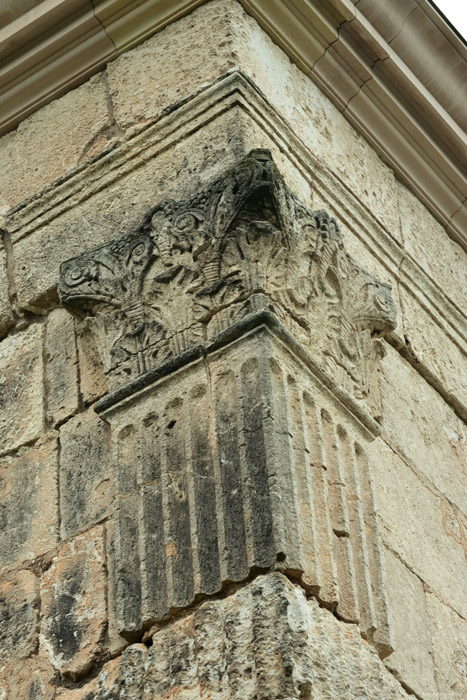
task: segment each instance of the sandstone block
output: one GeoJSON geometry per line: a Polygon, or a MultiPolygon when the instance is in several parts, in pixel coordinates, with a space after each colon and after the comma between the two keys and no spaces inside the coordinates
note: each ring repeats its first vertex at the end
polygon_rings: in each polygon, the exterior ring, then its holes
{"type": "Polygon", "coordinates": [[[171,622],[154,635],[149,650],[141,644],[132,645],[123,652],[119,666],[116,659],[106,665],[98,677],[78,690],[61,691],[56,700],[205,700],[329,700],[337,698],[371,698],[375,700],[402,700],[409,697],[360,635],[356,626],[340,622],[327,610],[320,608],[315,599],[306,600],[302,590],[294,586],[282,574],[269,574],[258,578],[244,587],[220,600],[205,601],[189,614],[171,622]]]}
{"type": "Polygon", "coordinates": [[[424,590],[421,581],[402,564],[399,559],[385,549],[385,566],[388,603],[392,624],[395,651],[384,660],[385,665],[393,672],[396,678],[419,697],[431,700],[437,697],[437,689],[434,676],[434,669],[428,618],[426,607],[424,590]]]}
{"type": "Polygon", "coordinates": [[[458,616],[450,607],[443,604],[435,594],[427,593],[427,606],[429,617],[435,669],[435,673],[440,700],[464,700],[467,694],[467,620],[458,616]]]}
{"type": "Polygon", "coordinates": [[[62,547],[41,580],[41,649],[48,654],[52,664],[62,675],[77,678],[88,672],[102,648],[104,634],[106,626],[106,603],[105,599],[106,583],[103,529],[99,527],[76,538],[62,547]]]}
{"type": "Polygon", "coordinates": [[[38,630],[39,588],[37,577],[30,571],[19,571],[13,576],[2,578],[0,585],[0,680],[3,676],[2,668],[19,659],[24,659],[35,652],[38,642],[38,630]]]}
{"type": "Polygon", "coordinates": [[[382,536],[386,543],[421,580],[432,588],[441,599],[446,601],[462,615],[467,616],[467,603],[465,595],[465,581],[467,577],[467,564],[461,538],[457,537],[446,524],[446,509],[450,506],[419,480],[410,467],[401,460],[381,439],[377,438],[369,447],[370,467],[373,482],[377,512],[382,526],[382,536]]]}
{"type": "Polygon", "coordinates": [[[112,487],[112,476],[107,425],[102,422],[92,409],[73,418],[60,428],[61,451],[60,456],[60,495],[61,529],[62,537],[67,539],[96,523],[107,515],[111,503],[112,487]]]}
{"type": "Polygon", "coordinates": [[[14,324],[14,317],[9,298],[9,285],[7,276],[6,261],[6,254],[0,243],[0,340],[8,330],[14,324]]]}
{"type": "Polygon", "coordinates": [[[465,445],[461,422],[452,409],[432,386],[392,348],[388,347],[386,356],[379,367],[382,401],[382,438],[400,455],[429,480],[438,491],[460,507],[462,511],[467,512],[467,482],[465,445]],[[400,386],[404,386],[404,392],[400,391],[400,386]]]}
{"type": "Polygon", "coordinates": [[[38,438],[42,431],[43,423],[43,379],[42,342],[43,330],[41,324],[33,324],[27,329],[19,333],[4,339],[0,344],[0,453],[14,449],[21,445],[38,438]]]}
{"type": "Polygon", "coordinates": [[[213,81],[234,66],[236,62],[231,45],[231,27],[230,17],[237,4],[224,0],[204,5],[176,23],[168,26],[139,46],[110,63],[107,69],[111,94],[117,123],[124,128],[136,123],[152,119],[164,110],[195,92],[203,85],[213,81]],[[198,40],[203,34],[210,37],[209,51],[198,40]]]}
{"type": "Polygon", "coordinates": [[[0,567],[12,566],[22,562],[30,562],[54,547],[57,540],[58,521],[57,512],[58,491],[57,484],[58,470],[56,441],[51,439],[44,441],[36,447],[0,460],[0,567]]]}
{"type": "Polygon", "coordinates": [[[0,139],[0,187],[5,203],[12,207],[39,192],[47,185],[78,163],[81,157],[85,157],[86,150],[101,131],[111,124],[107,103],[106,90],[100,75],[96,75],[81,86],[58,99],[46,105],[22,122],[14,132],[7,134],[0,139]],[[15,177],[11,177],[11,172],[15,172],[15,177]]]}
{"type": "Polygon", "coordinates": [[[54,425],[65,420],[75,413],[78,407],[79,396],[78,391],[78,369],[76,344],[73,317],[63,309],[56,309],[49,314],[46,331],[47,387],[47,419],[54,425]]]}

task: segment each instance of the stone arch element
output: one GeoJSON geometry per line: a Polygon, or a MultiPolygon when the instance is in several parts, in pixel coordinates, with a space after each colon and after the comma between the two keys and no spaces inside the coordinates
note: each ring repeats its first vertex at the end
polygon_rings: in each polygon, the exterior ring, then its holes
{"type": "Polygon", "coordinates": [[[357,624],[384,657],[393,649],[383,588],[383,569],[365,448],[380,430],[365,406],[373,370],[383,353],[381,338],[395,327],[395,307],[388,287],[360,268],[345,250],[338,221],[324,211],[309,211],[287,187],[268,151],[254,150],[204,190],[182,200],[163,202],[149,211],[140,230],[62,264],[59,294],[64,305],[90,320],[113,391],[94,407],[112,428],[116,518],[111,553],[114,580],[109,608],[119,633],[131,642],[155,623],[234,582],[245,581],[257,573],[278,570],[293,578],[343,619],[357,624]]]}

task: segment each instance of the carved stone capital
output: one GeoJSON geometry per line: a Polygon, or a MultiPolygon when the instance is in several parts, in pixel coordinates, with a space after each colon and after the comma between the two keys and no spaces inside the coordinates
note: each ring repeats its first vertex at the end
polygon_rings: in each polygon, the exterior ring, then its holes
{"type": "Polygon", "coordinates": [[[186,199],[165,201],[148,212],[140,230],[65,262],[61,268],[59,289],[62,303],[90,318],[113,389],[195,346],[211,341],[220,333],[249,314],[262,310],[273,312],[298,341],[311,350],[316,360],[339,384],[357,398],[367,395],[372,368],[382,354],[382,345],[376,336],[382,336],[395,327],[395,307],[388,287],[360,268],[345,251],[338,222],[324,211],[309,211],[287,187],[268,151],[255,150],[205,189],[186,199]]]}

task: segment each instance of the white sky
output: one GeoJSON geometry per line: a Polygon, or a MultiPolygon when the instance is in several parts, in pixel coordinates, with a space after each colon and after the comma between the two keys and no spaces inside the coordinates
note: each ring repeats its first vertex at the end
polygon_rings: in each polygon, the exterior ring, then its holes
{"type": "Polygon", "coordinates": [[[467,0],[433,0],[437,6],[445,16],[463,37],[467,40],[467,0]]]}

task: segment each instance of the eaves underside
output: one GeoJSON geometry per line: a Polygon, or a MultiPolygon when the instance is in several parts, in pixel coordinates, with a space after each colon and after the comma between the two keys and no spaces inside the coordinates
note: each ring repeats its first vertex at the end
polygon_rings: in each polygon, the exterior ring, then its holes
{"type": "MultiPolygon", "coordinates": [[[[245,9],[290,57],[332,100],[337,107],[446,228],[449,235],[467,250],[467,189],[466,92],[467,46],[428,0],[240,0],[245,9]]],[[[206,0],[42,0],[6,0],[0,14],[0,89],[2,100],[0,134],[6,133],[35,110],[83,82],[113,59],[200,5],[206,0]]]]}

